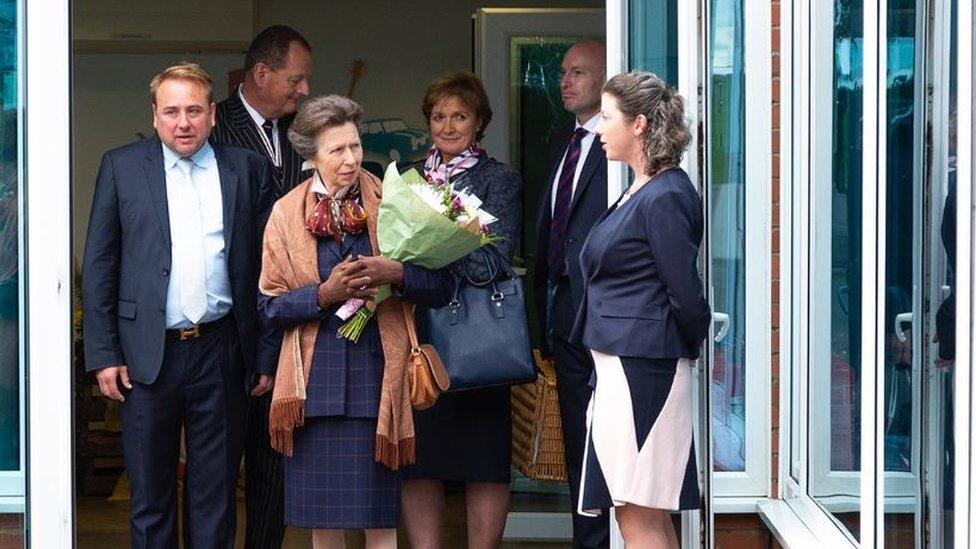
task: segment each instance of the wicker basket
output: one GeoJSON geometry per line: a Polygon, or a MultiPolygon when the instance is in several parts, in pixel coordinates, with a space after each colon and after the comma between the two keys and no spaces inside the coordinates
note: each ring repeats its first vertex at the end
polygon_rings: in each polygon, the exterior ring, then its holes
{"type": "Polygon", "coordinates": [[[543,359],[539,351],[535,349],[534,356],[539,369],[539,376],[533,383],[512,387],[513,438],[513,463],[520,472],[532,480],[545,481],[566,482],[563,440],[554,368],[552,359],[543,359]]]}

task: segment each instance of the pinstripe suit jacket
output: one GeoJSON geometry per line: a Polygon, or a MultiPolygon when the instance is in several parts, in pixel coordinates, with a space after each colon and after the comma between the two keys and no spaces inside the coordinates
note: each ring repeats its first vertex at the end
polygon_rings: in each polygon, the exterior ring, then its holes
{"type": "MultiPolygon", "coordinates": [[[[211,134],[210,140],[212,144],[221,144],[242,147],[253,151],[271,160],[259,133],[261,131],[255,124],[240,98],[239,92],[235,90],[230,97],[217,105],[216,124],[211,134]]],[[[302,168],[303,160],[293,148],[287,136],[287,132],[295,115],[279,118],[277,128],[282,157],[282,166],[273,168],[276,184],[276,199],[282,196],[311,175],[310,171],[303,173],[302,168]]]]}

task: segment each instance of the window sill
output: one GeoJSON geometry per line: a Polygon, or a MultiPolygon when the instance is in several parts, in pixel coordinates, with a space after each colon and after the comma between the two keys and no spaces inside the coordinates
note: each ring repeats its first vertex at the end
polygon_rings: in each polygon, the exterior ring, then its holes
{"type": "Polygon", "coordinates": [[[759,515],[781,545],[786,548],[817,548],[826,547],[852,549],[857,547],[849,538],[842,533],[837,525],[815,504],[802,498],[789,500],[773,500],[769,499],[759,502],[758,507],[759,515]]]}
{"type": "Polygon", "coordinates": [[[25,510],[25,498],[21,496],[0,496],[0,514],[22,514],[25,510]]]}

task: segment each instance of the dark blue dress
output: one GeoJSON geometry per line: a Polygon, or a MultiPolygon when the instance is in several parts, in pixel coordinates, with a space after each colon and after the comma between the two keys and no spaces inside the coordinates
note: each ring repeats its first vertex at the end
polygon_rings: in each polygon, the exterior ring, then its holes
{"type": "MultiPolygon", "coordinates": [[[[341,303],[319,312],[316,293],[317,285],[312,284],[275,298],[260,296],[259,310],[264,322],[282,328],[321,318],[308,385],[304,425],[294,431],[294,456],[284,458],[285,523],[308,529],[364,529],[397,528],[400,514],[400,474],[374,461],[375,434],[384,366],[384,358],[376,318],[371,320],[356,344],[335,336],[342,321],[334,314],[341,303]]],[[[441,306],[449,300],[449,280],[445,272],[428,270],[405,264],[402,298],[422,305],[441,306]]],[[[349,254],[372,255],[368,236],[365,232],[360,235],[347,235],[341,244],[327,238],[318,239],[318,263],[321,280],[326,280],[333,267],[349,254]]]]}
{"type": "MultiPolygon", "coordinates": [[[[455,393],[442,393],[434,407],[414,413],[417,461],[403,470],[407,480],[422,479],[461,482],[509,483],[511,476],[511,446],[512,442],[511,399],[509,387],[492,387],[455,393]]],[[[521,210],[522,182],[518,172],[506,165],[484,157],[478,164],[452,180],[455,189],[466,189],[483,200],[482,208],[499,219],[491,225],[492,231],[504,238],[494,246],[509,263],[521,238],[521,210]]],[[[449,268],[456,271],[465,270],[474,280],[487,280],[490,276],[480,250],[476,250],[449,268]]]]}

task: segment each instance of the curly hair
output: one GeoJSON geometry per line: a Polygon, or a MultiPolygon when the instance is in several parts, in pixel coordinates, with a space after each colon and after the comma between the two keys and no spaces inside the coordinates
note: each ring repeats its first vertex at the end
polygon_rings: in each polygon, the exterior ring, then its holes
{"type": "Polygon", "coordinates": [[[663,168],[679,164],[681,157],[691,140],[691,134],[684,118],[684,100],[677,92],[653,73],[635,71],[614,76],[603,86],[603,92],[616,98],[618,108],[628,120],[633,120],[642,114],[647,120],[647,126],[642,138],[642,147],[645,163],[644,171],[646,175],[654,175],[663,168]]]}

